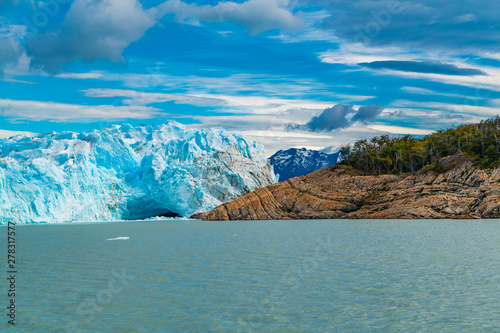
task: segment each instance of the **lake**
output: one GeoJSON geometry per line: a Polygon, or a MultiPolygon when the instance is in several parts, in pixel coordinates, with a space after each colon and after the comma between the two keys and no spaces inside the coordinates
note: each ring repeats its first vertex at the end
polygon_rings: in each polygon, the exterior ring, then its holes
{"type": "MultiPolygon", "coordinates": [[[[15,331],[30,332],[452,332],[500,332],[500,220],[325,220],[208,222],[193,220],[165,221],[38,225],[16,225],[16,302],[17,306],[15,331]]],[[[5,332],[12,328],[7,323],[8,281],[2,279],[3,320],[0,327],[5,332]]],[[[4,254],[3,273],[6,278],[7,227],[1,227],[0,247],[4,254]]]]}

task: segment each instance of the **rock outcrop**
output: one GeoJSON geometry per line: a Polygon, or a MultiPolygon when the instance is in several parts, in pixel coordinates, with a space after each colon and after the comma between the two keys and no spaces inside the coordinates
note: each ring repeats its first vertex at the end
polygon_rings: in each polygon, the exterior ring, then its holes
{"type": "Polygon", "coordinates": [[[256,190],[242,197],[219,206],[210,212],[197,214],[192,217],[207,220],[291,219],[332,219],[339,218],[362,219],[428,219],[448,218],[467,219],[500,217],[500,169],[481,169],[473,165],[472,161],[462,154],[458,154],[443,159],[433,167],[428,166],[413,175],[393,175],[363,176],[344,166],[326,167],[301,177],[297,177],[256,190]]]}

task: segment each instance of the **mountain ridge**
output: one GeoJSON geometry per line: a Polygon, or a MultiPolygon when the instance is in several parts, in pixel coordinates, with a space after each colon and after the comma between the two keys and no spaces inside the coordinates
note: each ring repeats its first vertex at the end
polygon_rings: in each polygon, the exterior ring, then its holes
{"type": "Polygon", "coordinates": [[[274,169],[275,174],[279,175],[279,181],[284,181],[293,177],[301,176],[327,166],[332,166],[339,162],[339,153],[328,154],[320,151],[305,149],[307,148],[291,148],[286,150],[279,150],[269,158],[269,160],[274,169]]]}

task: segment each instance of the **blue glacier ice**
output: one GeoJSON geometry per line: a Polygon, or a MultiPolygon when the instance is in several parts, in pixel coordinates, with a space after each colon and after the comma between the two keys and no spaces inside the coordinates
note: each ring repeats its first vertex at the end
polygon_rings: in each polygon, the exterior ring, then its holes
{"type": "Polygon", "coordinates": [[[67,132],[37,135],[33,137],[17,136],[0,141],[0,221],[3,225],[10,220],[19,223],[45,222],[102,221],[141,219],[158,216],[175,216],[188,217],[195,213],[206,211],[255,189],[266,186],[276,181],[272,168],[266,158],[262,145],[218,128],[204,130],[188,129],[175,121],[154,128],[150,126],[134,127],[127,125],[114,125],[105,129],[84,133],[67,132]]]}

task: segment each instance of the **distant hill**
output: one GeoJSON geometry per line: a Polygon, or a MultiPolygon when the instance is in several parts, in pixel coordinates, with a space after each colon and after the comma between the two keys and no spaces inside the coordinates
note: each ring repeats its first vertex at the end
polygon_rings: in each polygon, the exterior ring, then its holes
{"type": "Polygon", "coordinates": [[[483,168],[492,168],[500,166],[500,119],[499,116],[473,124],[456,126],[446,130],[440,130],[432,134],[419,138],[408,135],[400,137],[391,137],[387,135],[375,137],[370,140],[358,140],[352,145],[344,145],[339,149],[342,159],[342,164],[346,165],[361,171],[366,175],[413,173],[428,165],[432,166],[438,171],[442,171],[439,162],[442,158],[460,153],[466,154],[472,160],[474,165],[483,168]]]}
{"type": "Polygon", "coordinates": [[[319,151],[311,150],[304,148],[298,149],[293,148],[286,150],[280,150],[270,157],[269,160],[274,169],[275,174],[279,174],[279,182],[284,181],[291,178],[304,175],[327,166],[332,166],[339,162],[339,153],[327,154],[319,151]]]}

